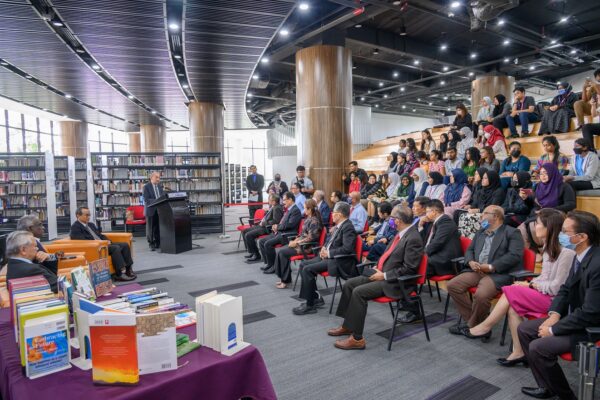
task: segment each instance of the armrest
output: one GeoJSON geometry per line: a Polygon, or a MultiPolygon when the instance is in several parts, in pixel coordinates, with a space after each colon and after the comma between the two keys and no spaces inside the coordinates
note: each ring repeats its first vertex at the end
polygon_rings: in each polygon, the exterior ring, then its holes
{"type": "Polygon", "coordinates": [[[509,273],[510,276],[515,280],[536,277],[540,275],[531,271],[523,270],[522,271],[518,271],[509,273]]]}
{"type": "Polygon", "coordinates": [[[318,245],[318,242],[302,242],[304,243],[299,243],[298,246],[302,247],[309,246],[313,246],[318,245]]]}
{"type": "Polygon", "coordinates": [[[281,235],[285,237],[290,237],[292,236],[297,237],[298,235],[298,233],[296,232],[280,232],[281,235]]]}
{"type": "Polygon", "coordinates": [[[450,260],[451,262],[456,263],[464,263],[464,257],[456,257],[458,258],[454,258],[450,260]]]}
{"type": "Polygon", "coordinates": [[[123,242],[128,243],[132,241],[132,239],[133,235],[131,233],[117,232],[108,232],[103,234],[112,242],[123,242]]]}
{"type": "Polygon", "coordinates": [[[318,247],[314,247],[313,246],[312,251],[314,255],[318,255],[323,246],[316,246],[318,247]]]}
{"type": "Polygon", "coordinates": [[[248,221],[248,225],[249,223],[250,217],[248,216],[241,216],[240,218],[239,216],[240,225],[245,225],[243,221],[245,219],[249,220],[248,221]]]}
{"type": "Polygon", "coordinates": [[[367,261],[367,262],[360,263],[356,265],[356,268],[360,276],[363,272],[365,268],[374,265],[376,265],[376,262],[371,261],[367,261]]]}
{"type": "Polygon", "coordinates": [[[587,334],[591,336],[595,336],[600,335],[600,327],[587,327],[586,330],[587,334]]]}
{"type": "Polygon", "coordinates": [[[404,282],[416,279],[422,276],[419,274],[415,274],[413,275],[408,275],[400,276],[399,275],[398,280],[404,282]]]}
{"type": "Polygon", "coordinates": [[[350,253],[352,254],[342,254],[336,255],[332,258],[336,259],[352,257],[356,257],[356,254],[354,253],[350,253]]]}

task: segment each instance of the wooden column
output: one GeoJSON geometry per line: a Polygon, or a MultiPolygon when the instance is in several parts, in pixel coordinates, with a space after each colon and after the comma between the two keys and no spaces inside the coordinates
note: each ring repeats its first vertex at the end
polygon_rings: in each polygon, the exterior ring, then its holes
{"type": "Polygon", "coordinates": [[[224,107],[220,104],[204,102],[190,102],[189,107],[190,143],[193,152],[216,152],[223,153],[224,139],[224,107]]]}
{"type": "Polygon", "coordinates": [[[62,149],[62,156],[72,156],[76,158],[87,158],[88,142],[88,136],[87,123],[80,121],[59,121],[61,135],[62,149]]]}
{"type": "Polygon", "coordinates": [[[296,88],[297,112],[296,135],[298,146],[298,163],[305,166],[316,188],[324,190],[327,197],[332,190],[343,190],[343,183],[341,177],[351,159],[352,149],[352,70],[351,51],[343,47],[328,45],[317,45],[300,50],[296,54],[296,88]]]}
{"type": "Polygon", "coordinates": [[[141,125],[140,132],[141,152],[166,152],[166,132],[164,126],[154,125],[141,125]]]}
{"type": "Polygon", "coordinates": [[[486,75],[484,76],[479,76],[474,80],[472,82],[472,91],[471,95],[472,103],[472,108],[471,113],[474,119],[475,119],[481,105],[481,101],[484,96],[489,96],[493,100],[494,96],[498,94],[503,94],[506,98],[508,103],[512,103],[512,91],[514,90],[515,82],[514,77],[508,76],[502,76],[486,75]]]}
{"type": "Polygon", "coordinates": [[[129,147],[129,152],[141,152],[141,136],[140,132],[129,132],[128,134],[129,144],[128,149],[129,147]]]}

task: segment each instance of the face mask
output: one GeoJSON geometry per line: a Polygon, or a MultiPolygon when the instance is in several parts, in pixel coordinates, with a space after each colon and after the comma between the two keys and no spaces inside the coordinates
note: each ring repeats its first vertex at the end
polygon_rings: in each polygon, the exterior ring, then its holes
{"type": "Polygon", "coordinates": [[[521,151],[519,150],[513,150],[515,151],[511,151],[511,155],[512,157],[517,158],[521,155],[521,151]]]}
{"type": "Polygon", "coordinates": [[[570,236],[562,232],[560,232],[558,237],[560,245],[564,248],[573,249],[571,250],[575,249],[576,245],[577,244],[572,244],[570,241],[570,236]]]}
{"type": "Polygon", "coordinates": [[[579,155],[583,153],[583,149],[581,148],[574,148],[573,151],[575,154],[579,155]]]}
{"type": "Polygon", "coordinates": [[[484,137],[486,140],[490,138],[491,135],[488,133],[486,133],[485,132],[484,137]]]}
{"type": "Polygon", "coordinates": [[[480,223],[482,229],[487,230],[489,228],[490,224],[489,220],[485,219],[480,223]]]}
{"type": "Polygon", "coordinates": [[[391,229],[395,229],[396,227],[395,220],[394,218],[390,218],[388,224],[388,225],[391,229]]]}
{"type": "Polygon", "coordinates": [[[514,187],[518,187],[519,183],[517,182],[519,181],[511,180],[511,186],[514,187]]]}
{"type": "Polygon", "coordinates": [[[559,95],[564,95],[566,92],[566,90],[564,89],[559,89],[558,92],[559,95]]]}
{"type": "Polygon", "coordinates": [[[277,182],[278,182],[282,179],[279,177],[275,177],[274,181],[275,180],[277,182]]]}

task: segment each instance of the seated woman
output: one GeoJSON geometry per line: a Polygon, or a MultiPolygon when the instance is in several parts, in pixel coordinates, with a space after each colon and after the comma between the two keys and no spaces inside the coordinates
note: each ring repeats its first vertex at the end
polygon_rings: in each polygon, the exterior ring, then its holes
{"type": "Polygon", "coordinates": [[[363,199],[368,199],[368,197],[376,193],[380,189],[381,185],[377,180],[377,176],[374,174],[370,174],[369,177],[367,184],[366,184],[362,187],[360,191],[362,200],[363,199]]]}
{"type": "Polygon", "coordinates": [[[428,186],[425,192],[424,196],[430,199],[437,199],[443,201],[446,186],[443,182],[444,178],[439,172],[430,172],[428,180],[428,186]]]}
{"type": "MultiPolygon", "coordinates": [[[[290,263],[290,258],[298,254],[302,254],[301,244],[314,242],[318,243],[323,228],[323,224],[315,199],[307,199],[304,205],[304,213],[305,217],[301,234],[295,239],[291,241],[285,246],[276,249],[276,257],[274,266],[275,272],[280,279],[275,286],[280,289],[285,289],[292,282],[290,263]]],[[[312,251],[308,245],[305,250],[308,254],[312,251]]]]}
{"type": "Polygon", "coordinates": [[[443,133],[440,135],[439,146],[438,150],[443,154],[445,154],[447,151],[449,142],[449,138],[447,133],[443,133]]]}
{"type": "Polygon", "coordinates": [[[494,108],[493,108],[491,117],[489,117],[487,121],[495,127],[501,132],[504,128],[509,127],[507,123],[506,118],[510,114],[512,110],[512,106],[506,101],[506,97],[502,94],[497,94],[493,100],[494,108]]]}
{"type": "Polygon", "coordinates": [[[373,261],[377,261],[385,251],[388,243],[392,241],[397,232],[395,226],[393,218],[390,218],[393,207],[389,202],[384,202],[379,205],[378,211],[380,224],[375,229],[371,229],[367,238],[363,240],[363,251],[368,251],[367,259],[373,261]]]}
{"type": "Polygon", "coordinates": [[[489,125],[488,119],[492,117],[493,108],[493,104],[491,98],[487,96],[484,96],[480,104],[481,104],[472,128],[475,137],[479,136],[479,126],[485,127],[488,123],[489,125]]]}
{"type": "Polygon", "coordinates": [[[550,106],[546,108],[542,116],[541,124],[538,135],[541,135],[555,133],[564,133],[569,131],[570,123],[571,118],[575,117],[574,107],[574,103],[578,100],[578,96],[572,91],[572,86],[566,82],[560,82],[557,86],[558,95],[553,98],[550,106]]]}
{"type": "Polygon", "coordinates": [[[491,125],[489,125],[484,128],[484,138],[485,140],[484,145],[492,148],[495,158],[501,161],[508,157],[505,138],[502,131],[491,125]]]}
{"type": "Polygon", "coordinates": [[[529,171],[531,166],[531,161],[526,157],[521,154],[521,143],[514,141],[509,144],[509,152],[510,156],[505,159],[501,164],[499,173],[501,178],[501,183],[504,188],[510,187],[511,179],[517,171],[529,171]]]}
{"type": "Polygon", "coordinates": [[[575,191],[584,190],[588,190],[600,188],[600,172],[598,155],[591,151],[591,145],[585,138],[580,138],[574,141],[574,154],[571,159],[569,175],[563,177],[564,181],[568,183],[575,191]]]}
{"type": "Polygon", "coordinates": [[[492,170],[498,172],[500,168],[500,162],[496,158],[492,148],[490,146],[486,146],[481,149],[481,158],[479,164],[479,166],[488,170],[492,170]]]}
{"type": "Polygon", "coordinates": [[[388,168],[385,173],[388,174],[396,171],[398,160],[398,153],[396,152],[392,152],[387,156],[387,160],[389,163],[388,168]]]}
{"type": "Polygon", "coordinates": [[[472,147],[476,146],[476,141],[473,132],[470,127],[464,127],[459,130],[459,135],[461,136],[461,140],[457,146],[457,151],[459,155],[463,155],[460,157],[464,158],[468,149],[472,147]]]}
{"type": "Polygon", "coordinates": [[[393,200],[391,204],[395,206],[396,205],[404,202],[408,202],[409,197],[412,195],[414,196],[413,191],[414,193],[414,186],[412,178],[409,174],[403,174],[400,178],[400,185],[399,185],[396,193],[395,198],[390,197],[390,200],[393,200]]]}
{"type": "Polygon", "coordinates": [[[382,202],[395,195],[398,189],[400,182],[400,176],[396,173],[389,173],[386,185],[382,185],[382,187],[374,194],[368,197],[369,202],[368,203],[367,212],[369,219],[374,220],[378,220],[377,211],[378,205],[382,202]]]}
{"type": "Polygon", "coordinates": [[[417,160],[420,164],[419,168],[422,168],[427,174],[429,171],[429,157],[425,151],[421,151],[417,152],[417,160]]]}
{"type": "Polygon", "coordinates": [[[456,106],[456,116],[452,124],[455,129],[459,130],[464,127],[472,127],[472,117],[464,104],[461,103],[456,106]]]}
{"type": "Polygon", "coordinates": [[[472,183],[474,175],[476,171],[479,166],[481,157],[479,149],[475,147],[471,147],[466,150],[462,169],[468,177],[469,183],[472,183]]]}
{"type": "Polygon", "coordinates": [[[567,248],[561,247],[561,230],[565,215],[559,211],[551,209],[543,209],[537,216],[535,227],[536,234],[540,239],[543,250],[541,274],[530,282],[524,281],[518,281],[511,285],[502,287],[503,294],[490,314],[484,321],[467,331],[465,336],[472,338],[491,336],[491,330],[498,322],[502,321],[507,313],[509,326],[512,338],[513,346],[512,352],[506,357],[497,359],[498,364],[509,368],[520,363],[527,364],[527,360],[522,349],[517,333],[517,328],[524,318],[541,318],[546,316],[552,300],[568,277],[575,255],[574,251],[567,248]]]}
{"type": "Polygon", "coordinates": [[[418,197],[423,196],[429,184],[427,181],[427,173],[423,168],[419,167],[414,170],[411,176],[414,185],[414,189],[407,201],[410,207],[412,207],[415,198],[418,197]]]}
{"type": "Polygon", "coordinates": [[[398,160],[395,172],[397,174],[400,176],[404,174],[405,169],[407,169],[407,155],[403,153],[399,153],[398,156],[398,160]]]}
{"type": "Polygon", "coordinates": [[[453,218],[455,211],[459,209],[465,209],[468,205],[470,201],[472,193],[468,185],[468,177],[462,169],[456,169],[451,172],[450,179],[450,184],[446,186],[444,197],[444,213],[453,218]]]}
{"type": "Polygon", "coordinates": [[[528,171],[518,171],[512,175],[510,188],[508,190],[503,206],[502,206],[505,212],[505,224],[513,227],[517,227],[528,218],[531,212],[531,207],[525,202],[521,196],[522,190],[530,190],[531,186],[531,177],[528,171]]]}
{"type": "Polygon", "coordinates": [[[480,228],[480,222],[481,214],[485,208],[491,205],[496,205],[500,206],[504,203],[505,191],[501,186],[499,176],[497,172],[492,170],[486,170],[483,174],[481,181],[481,188],[473,193],[472,200],[466,213],[462,213],[459,218],[458,228],[462,235],[471,239],[475,236],[475,234],[480,228]]]}
{"type": "Polygon", "coordinates": [[[349,189],[348,193],[359,192],[360,194],[361,188],[361,182],[359,176],[356,172],[351,172],[349,176],[350,178],[350,182],[349,189]]]}
{"type": "Polygon", "coordinates": [[[448,149],[453,148],[455,148],[457,152],[457,159],[461,159],[460,160],[464,159],[464,153],[460,153],[459,149],[462,138],[458,130],[453,129],[451,130],[450,130],[448,134],[449,136],[448,149]]]}
{"type": "Polygon", "coordinates": [[[561,175],[567,175],[569,170],[569,158],[560,152],[560,145],[555,136],[545,136],[542,140],[542,144],[544,153],[542,155],[538,160],[536,165],[532,171],[532,178],[537,179],[539,171],[543,164],[550,162],[556,165],[561,175]]]}
{"type": "Polygon", "coordinates": [[[430,157],[428,165],[428,169],[429,173],[434,172],[439,172],[442,176],[446,176],[445,165],[444,161],[442,160],[442,156],[441,152],[437,150],[430,151],[430,157]]]}
{"type": "Polygon", "coordinates": [[[430,131],[428,129],[424,129],[421,133],[421,141],[420,150],[425,152],[428,153],[432,151],[432,150],[436,150],[436,145],[435,141],[432,136],[430,131]]]}

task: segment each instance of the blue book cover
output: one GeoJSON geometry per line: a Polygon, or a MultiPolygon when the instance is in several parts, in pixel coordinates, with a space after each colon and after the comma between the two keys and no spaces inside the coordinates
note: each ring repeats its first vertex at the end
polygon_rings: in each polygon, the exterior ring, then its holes
{"type": "Polygon", "coordinates": [[[70,368],[70,350],[69,341],[68,322],[65,314],[63,313],[32,319],[26,322],[24,329],[24,335],[26,347],[26,375],[31,379],[54,373],[65,369],[70,368]]]}
{"type": "Polygon", "coordinates": [[[91,284],[94,290],[97,298],[111,292],[113,286],[107,259],[101,259],[89,263],[89,267],[91,284]]]}

